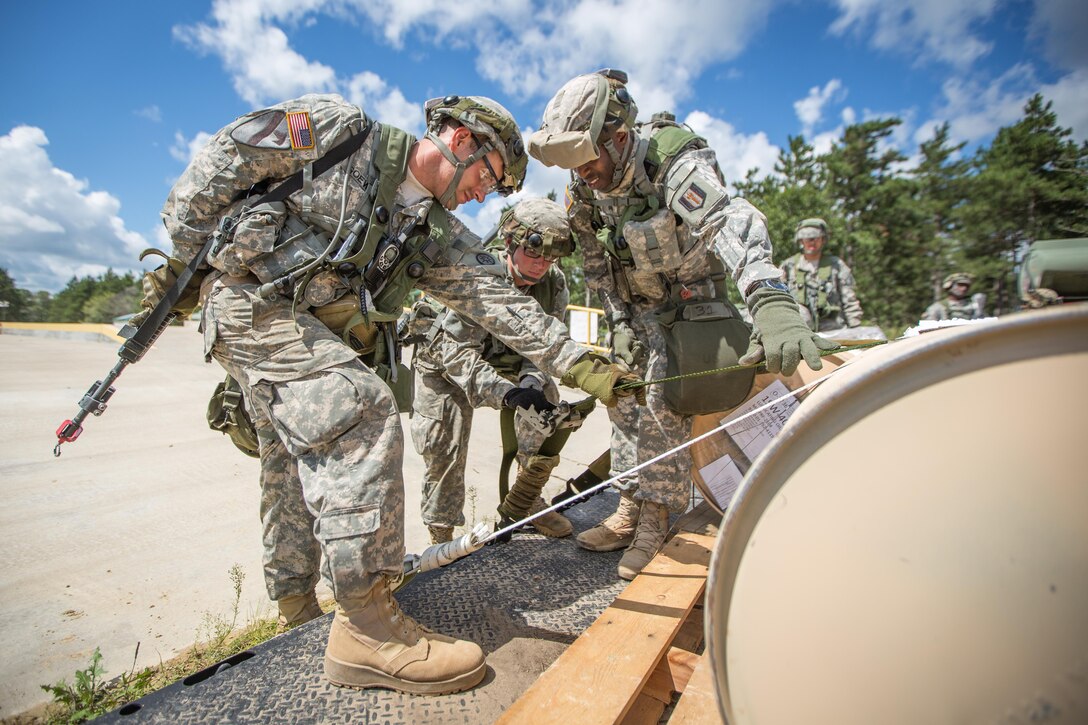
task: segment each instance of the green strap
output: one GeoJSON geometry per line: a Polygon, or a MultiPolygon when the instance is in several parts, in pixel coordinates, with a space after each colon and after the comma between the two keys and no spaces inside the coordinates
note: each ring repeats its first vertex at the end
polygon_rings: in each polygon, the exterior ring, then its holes
{"type": "Polygon", "coordinates": [[[393,215],[393,204],[397,190],[407,173],[408,152],[416,139],[408,133],[389,125],[382,125],[374,163],[379,175],[379,184],[371,210],[366,234],[359,252],[343,261],[361,268],[369,262],[393,215]],[[376,212],[379,207],[384,208],[387,214],[384,222],[378,220],[376,212]]]}
{"type": "MultiPolygon", "coordinates": [[[[634,381],[618,384],[615,389],[631,390],[676,380],[737,371],[754,368],[760,371],[767,371],[765,362],[755,364],[741,365],[740,364],[711,370],[696,372],[647,381],[634,381]]],[[[856,345],[842,346],[829,350],[820,350],[820,357],[837,354],[846,351],[861,349],[887,344],[888,340],[881,340],[856,345]]]]}
{"type": "Polygon", "coordinates": [[[503,453],[499,471],[499,498],[500,502],[505,500],[509,492],[509,472],[511,465],[517,454],[518,444],[515,426],[515,410],[504,407],[500,412],[500,429],[503,453]]]}

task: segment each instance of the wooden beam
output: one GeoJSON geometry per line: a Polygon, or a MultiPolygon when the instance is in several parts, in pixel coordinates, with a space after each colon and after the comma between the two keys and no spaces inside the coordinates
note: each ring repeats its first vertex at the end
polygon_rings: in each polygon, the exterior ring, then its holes
{"type": "Polygon", "coordinates": [[[710,666],[709,657],[704,653],[699,660],[686,687],[668,721],[669,725],[723,725],[717,702],[716,688],[710,666]]]}
{"type": "Polygon", "coordinates": [[[714,538],[684,532],[674,537],[602,614],[502,716],[498,723],[540,722],[542,716],[549,721],[610,725],[622,720],[703,593],[714,538]]]}

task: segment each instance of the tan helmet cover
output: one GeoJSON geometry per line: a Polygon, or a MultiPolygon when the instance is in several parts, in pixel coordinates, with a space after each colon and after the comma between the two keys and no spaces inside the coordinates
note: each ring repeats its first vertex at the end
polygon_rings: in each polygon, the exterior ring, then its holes
{"type": "Polygon", "coordinates": [[[795,234],[795,241],[799,241],[803,239],[810,239],[822,237],[826,239],[828,236],[828,225],[823,219],[817,218],[809,218],[801,221],[797,226],[795,234]]]}
{"type": "Polygon", "coordinates": [[[597,140],[604,126],[609,100],[609,82],[604,76],[594,73],[578,76],[564,84],[547,105],[540,130],[532,134],[529,141],[529,154],[547,166],[558,166],[565,169],[573,169],[599,157],[597,140]]]}
{"type": "Polygon", "coordinates": [[[574,244],[566,211],[559,203],[546,198],[530,198],[519,202],[505,213],[500,221],[499,234],[505,237],[509,236],[511,245],[527,245],[532,247],[543,256],[552,261],[568,256],[574,251],[574,244]]]}

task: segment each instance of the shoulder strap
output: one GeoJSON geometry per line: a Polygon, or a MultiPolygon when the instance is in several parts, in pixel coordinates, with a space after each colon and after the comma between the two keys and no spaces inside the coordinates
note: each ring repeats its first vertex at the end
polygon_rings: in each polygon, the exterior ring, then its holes
{"type": "Polygon", "coordinates": [[[652,130],[644,164],[649,178],[656,181],[655,177],[661,170],[668,167],[674,157],[687,148],[693,146],[701,148],[706,145],[705,139],[692,131],[680,126],[671,124],[656,127],[652,130]]]}

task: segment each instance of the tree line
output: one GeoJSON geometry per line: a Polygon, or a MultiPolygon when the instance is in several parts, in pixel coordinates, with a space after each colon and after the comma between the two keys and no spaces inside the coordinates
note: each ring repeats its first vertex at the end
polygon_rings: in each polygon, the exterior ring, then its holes
{"type": "MultiPolygon", "coordinates": [[[[1021,120],[998,131],[991,144],[964,155],[964,144],[951,143],[949,125],[938,126],[911,159],[890,145],[889,138],[902,122],[899,118],[875,119],[848,126],[827,152],[819,155],[803,136],[790,137],[770,174],[762,176],[757,168],[732,185],[767,216],[777,262],[798,252],[792,238],[798,220],[821,216],[832,228],[826,252],[842,257],[853,270],[867,323],[877,325],[893,336],[916,322],[927,306],[942,296],[940,283],[949,272],[964,271],[976,278],[972,291],[987,294],[987,314],[999,315],[1018,309],[1015,275],[1029,243],[1038,239],[1088,237],[1088,142],[1075,143],[1070,129],[1059,126],[1051,103],[1036,95],[1026,103],[1021,120]]],[[[100,277],[75,277],[56,295],[19,289],[4,269],[0,271],[0,311],[7,320],[62,322],[104,322],[139,309],[140,279],[108,271],[100,277]]],[[[561,262],[570,284],[572,303],[600,306],[594,295],[587,295],[580,249],[561,262]]]]}
{"type": "MultiPolygon", "coordinates": [[[[926,306],[944,296],[940,284],[946,275],[962,270],[976,279],[971,291],[987,294],[987,314],[1000,315],[1019,308],[1016,275],[1028,244],[1039,239],[1088,237],[1088,141],[1077,145],[1070,129],[1059,127],[1052,105],[1037,94],[1026,103],[1021,120],[998,131],[991,144],[964,155],[965,144],[952,144],[948,123],[938,127],[910,159],[887,141],[902,121],[897,118],[875,119],[847,126],[828,152],[819,155],[803,136],[790,137],[770,174],[761,177],[757,168],[732,185],[767,216],[776,262],[780,263],[799,251],[794,241],[795,225],[804,218],[822,217],[832,229],[825,253],[838,255],[853,269],[867,324],[878,325],[892,336],[917,323],[926,306]]],[[[580,253],[564,261],[574,303],[597,305],[592,296],[586,296],[580,253]]]]}
{"type": "Polygon", "coordinates": [[[130,273],[119,275],[110,270],[99,276],[73,277],[61,291],[54,295],[44,291],[33,292],[17,287],[6,269],[0,269],[0,320],[36,322],[93,323],[109,323],[116,317],[137,312],[143,295],[141,279],[130,273]]]}

